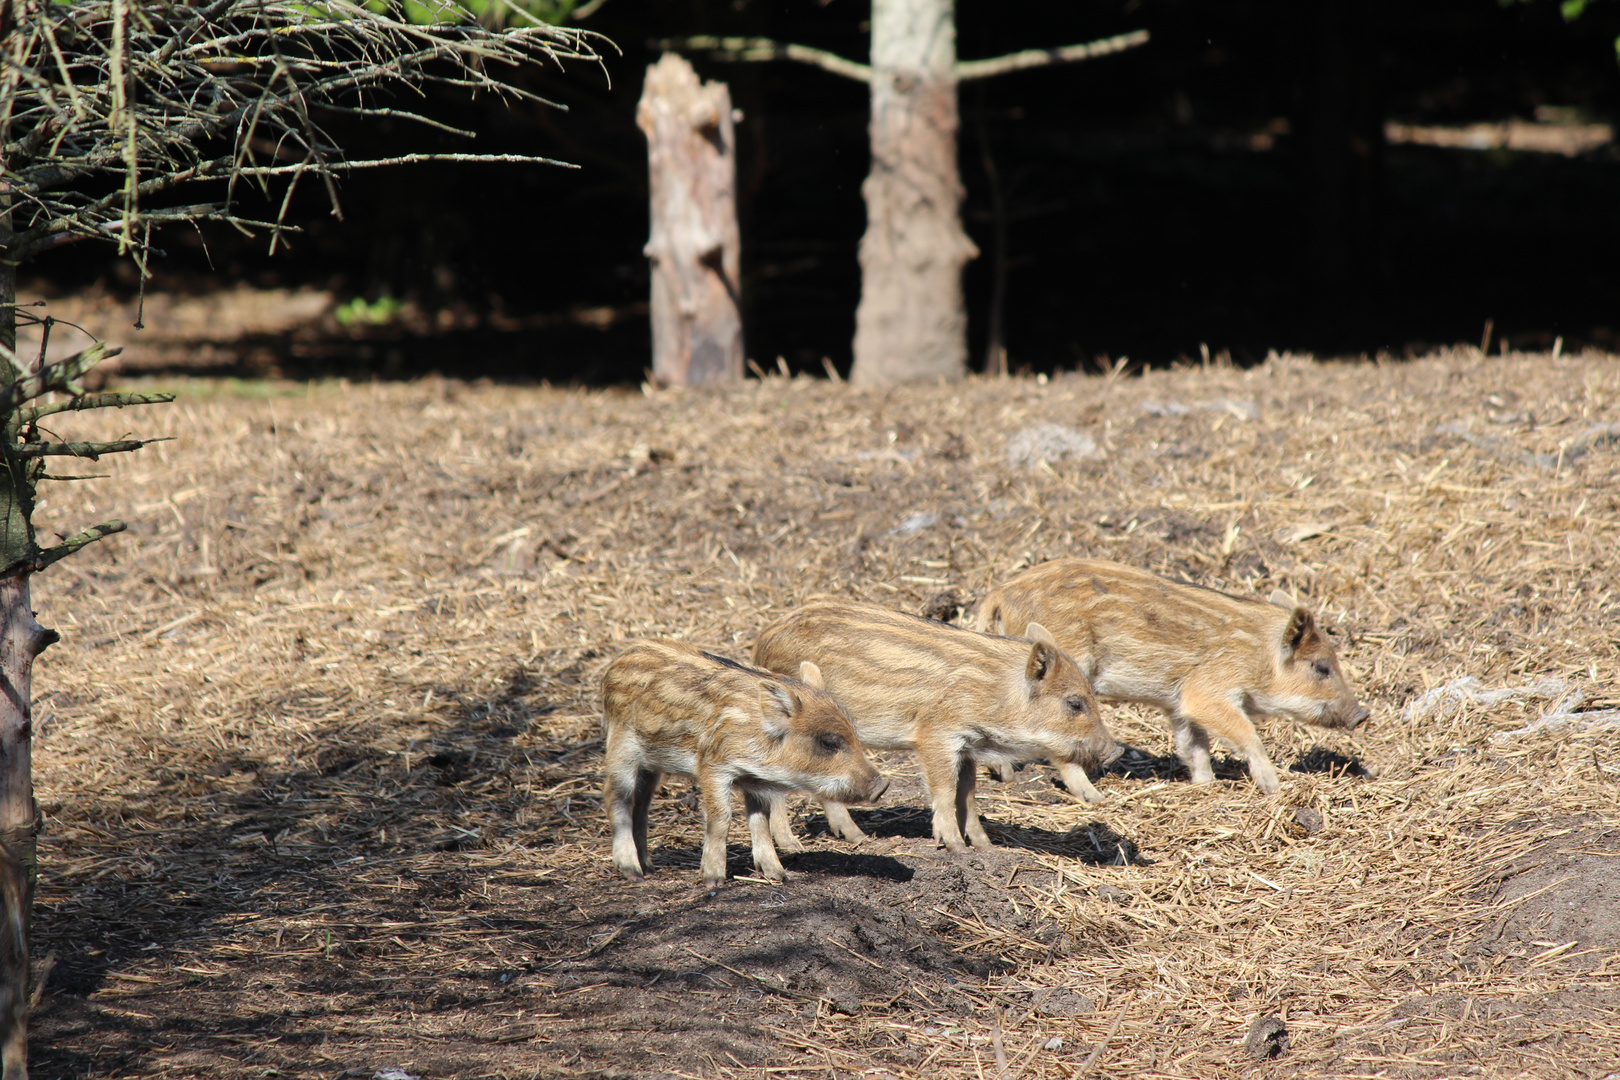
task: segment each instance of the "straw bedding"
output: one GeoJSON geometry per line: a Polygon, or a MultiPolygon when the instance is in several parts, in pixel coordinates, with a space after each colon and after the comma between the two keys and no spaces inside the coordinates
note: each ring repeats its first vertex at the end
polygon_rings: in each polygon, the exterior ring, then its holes
{"type": "Polygon", "coordinates": [[[400,385],[183,383],[177,406],[73,421],[75,434],[168,434],[174,441],[87,468],[113,478],[52,488],[40,522],[64,532],[116,515],[133,526],[35,580],[40,620],[65,632],[36,668],[36,778],[45,812],[35,951],[52,956],[32,1042],[38,1076],[484,1076],[1298,1077],[1607,1076],[1620,1060],[1620,733],[1615,722],[1620,661],[1620,368],[1610,356],[1482,358],[1464,349],[1408,363],[1327,365],[1278,356],[1263,365],[862,392],[818,380],[771,378],[715,393],[560,390],[430,381],[400,385]],[[1109,557],[1239,593],[1294,590],[1330,630],[1373,718],[1359,735],[1262,724],[1285,789],[1268,800],[1229,759],[1208,787],[1185,782],[1160,717],[1116,707],[1106,716],[1129,752],[1099,782],[1106,804],[1072,802],[1038,765],[979,788],[995,849],[954,858],[932,846],[915,769],[891,755],[894,795],[862,819],[874,838],[858,847],[830,839],[814,806],[796,810],[809,839],[785,887],[752,879],[739,823],[727,887],[710,896],[696,881],[700,818],[688,785],[671,781],[652,807],[655,876],[638,886],[614,879],[599,801],[598,672],[627,638],[674,635],[744,658],[764,623],[811,596],[850,596],[949,615],[1022,566],[1067,553],[1109,557]]]}

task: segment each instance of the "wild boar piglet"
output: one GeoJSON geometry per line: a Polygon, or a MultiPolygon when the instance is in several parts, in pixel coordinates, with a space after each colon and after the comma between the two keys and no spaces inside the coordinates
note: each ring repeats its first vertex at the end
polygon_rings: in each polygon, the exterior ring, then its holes
{"type": "MultiPolygon", "coordinates": [[[[799,679],[756,670],[681,642],[645,641],[629,647],[607,667],[602,679],[606,770],[603,799],[612,823],[614,864],[627,879],[638,879],[652,870],[647,845],[648,810],[653,794],[666,773],[695,779],[706,821],[701,863],[703,880],[708,886],[723,883],[734,786],[744,792],[755,867],[768,879],[782,882],[786,878],[770,831],[769,806],[787,790],[802,790],[820,798],[863,803],[878,800],[888,783],[869,761],[846,711],[824,690],[820,672],[810,663],[796,669],[799,679]]],[[[788,835],[784,846],[796,851],[798,842],[788,835]]]]}
{"type": "Polygon", "coordinates": [[[1252,779],[1267,794],[1279,791],[1279,778],[1250,718],[1270,714],[1326,728],[1354,729],[1369,717],[1343,673],[1331,643],[1309,611],[1279,591],[1268,602],[1165,579],[1147,571],[1108,561],[1062,557],[1023,571],[987,595],[975,620],[981,631],[1019,633],[1034,621],[1047,628],[1091,680],[1099,699],[1150,704],[1166,712],[1176,752],[1197,784],[1211,782],[1210,734],[1226,739],[1247,761],[1252,779]]]}
{"type": "MultiPolygon", "coordinates": [[[[975,805],[976,765],[1045,756],[1057,766],[1071,793],[1089,799],[1101,799],[1084,772],[1112,760],[1119,752],[1101,720],[1091,687],[1075,665],[1037,625],[1025,628],[1029,641],[994,636],[860,602],[813,602],[791,613],[759,634],[754,653],[756,665],[784,673],[810,660],[823,671],[827,688],[848,710],[864,746],[878,750],[911,750],[916,754],[932,799],[934,837],[952,851],[989,844],[975,805]]],[[[822,798],[832,831],[851,841],[864,836],[837,799],[822,798]]],[[[785,806],[773,809],[778,832],[787,832],[785,806]]]]}

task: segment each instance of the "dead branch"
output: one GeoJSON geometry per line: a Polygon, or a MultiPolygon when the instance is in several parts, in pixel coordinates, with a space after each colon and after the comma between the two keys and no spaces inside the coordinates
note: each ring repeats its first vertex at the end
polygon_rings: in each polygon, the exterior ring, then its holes
{"type": "Polygon", "coordinates": [[[21,458],[35,458],[55,456],[68,456],[97,460],[105,454],[135,451],[154,442],[169,441],[165,439],[125,439],[108,441],[45,442],[20,444],[10,449],[11,454],[21,458]]]}
{"type": "MultiPolygon", "coordinates": [[[[100,342],[58,363],[47,365],[34,374],[19,379],[0,391],[0,415],[8,414],[24,403],[53,391],[82,395],[84,391],[78,384],[77,379],[103,360],[119,354],[123,350],[116,348],[110,349],[100,342]]],[[[7,348],[0,352],[0,359],[12,366],[14,370],[20,370],[15,354],[7,348]]]]}
{"type": "Polygon", "coordinates": [[[87,529],[66,539],[60,544],[44,550],[36,558],[33,568],[37,571],[73,554],[91,543],[110,535],[124,531],[127,527],[123,521],[113,520],[87,529]]]}
{"type": "Polygon", "coordinates": [[[68,411],[79,411],[109,407],[122,408],[133,405],[166,404],[175,401],[176,394],[166,392],[154,393],[118,392],[112,393],[88,394],[23,410],[19,413],[21,425],[34,423],[46,416],[68,411]]]}
{"type": "Polygon", "coordinates": [[[487,28],[454,4],[444,9],[458,18],[432,25],[413,25],[401,1],[324,0],[319,5],[271,0],[216,0],[205,7],[139,4],[134,0],[69,0],[5,7],[14,21],[0,54],[0,196],[13,220],[0,222],[0,256],[18,263],[69,238],[112,240],[144,266],[149,227],[181,221],[216,220],[270,228],[273,242],[287,226],[280,221],[247,223],[232,215],[240,180],[262,189],[273,179],[319,178],[337,210],[335,177],[353,169],[434,161],[566,164],[533,155],[415,154],[387,158],[347,158],[318,118],[333,115],[409,119],[462,137],[473,134],[392,105],[390,95],[419,96],[428,87],[451,87],[513,103],[554,104],[501,78],[502,73],[535,63],[602,62],[596,47],[606,40],[578,28],[546,26],[487,28]],[[226,184],[224,198],[182,207],[147,206],[180,185],[204,181],[226,184]]]}
{"type": "Polygon", "coordinates": [[[1138,30],[1086,43],[1051,49],[1033,49],[988,59],[957,62],[955,69],[956,78],[960,81],[991,77],[1011,72],[1061,63],[1077,62],[1128,50],[1148,43],[1150,35],[1147,30],[1138,30]]]}
{"type": "MultiPolygon", "coordinates": [[[[668,50],[705,53],[712,59],[734,62],[789,60],[817,67],[836,75],[870,84],[872,67],[821,49],[763,38],[691,36],[657,41],[657,47],[668,50]]],[[[986,78],[1016,71],[1062,63],[1078,62],[1123,51],[1146,44],[1151,36],[1147,30],[1138,30],[1090,42],[1051,49],[1032,49],[994,58],[958,62],[953,69],[958,81],[986,78]]]]}
{"type": "Polygon", "coordinates": [[[828,51],[790,43],[780,43],[768,38],[692,36],[656,42],[659,48],[672,51],[704,52],[714,59],[739,62],[755,62],[786,59],[815,66],[836,75],[866,83],[871,81],[871,69],[869,65],[846,59],[828,51]]]}

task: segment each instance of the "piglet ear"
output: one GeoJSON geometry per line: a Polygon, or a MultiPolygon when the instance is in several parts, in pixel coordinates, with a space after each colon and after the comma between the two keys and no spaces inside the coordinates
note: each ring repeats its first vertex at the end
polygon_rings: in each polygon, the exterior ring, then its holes
{"type": "Polygon", "coordinates": [[[1041,624],[1037,622],[1030,622],[1026,624],[1022,636],[1028,640],[1049,645],[1054,649],[1058,649],[1058,644],[1050,632],[1041,624]]]}
{"type": "Polygon", "coordinates": [[[1292,610],[1297,606],[1297,602],[1294,597],[1280,589],[1276,589],[1270,595],[1268,599],[1271,604],[1286,609],[1292,610]]]}
{"type": "Polygon", "coordinates": [[[1295,656],[1308,639],[1317,634],[1317,629],[1312,614],[1304,607],[1293,607],[1289,620],[1285,628],[1282,641],[1285,650],[1290,657],[1295,656]]]}
{"type": "Polygon", "coordinates": [[[784,738],[791,731],[791,720],[796,710],[797,705],[790,691],[779,683],[772,682],[766,684],[761,694],[762,726],[767,735],[774,739],[784,738]]]}
{"type": "Polygon", "coordinates": [[[813,688],[820,690],[825,690],[825,682],[822,672],[814,662],[806,660],[801,662],[799,677],[800,681],[813,688]]]}
{"type": "Polygon", "coordinates": [[[1032,644],[1032,648],[1026,666],[1026,679],[1032,693],[1049,677],[1056,667],[1059,653],[1056,647],[1048,641],[1037,641],[1032,644]]]}

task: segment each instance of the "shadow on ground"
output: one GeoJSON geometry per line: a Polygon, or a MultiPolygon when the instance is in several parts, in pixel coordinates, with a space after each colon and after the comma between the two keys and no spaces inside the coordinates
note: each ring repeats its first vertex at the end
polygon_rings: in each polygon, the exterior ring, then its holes
{"type": "Polygon", "coordinates": [[[655,875],[643,884],[613,878],[596,788],[599,740],[552,741],[542,719],[560,707],[520,671],[501,695],[468,701],[447,686],[440,695],[457,702],[454,722],[418,741],[379,725],[333,725],[312,732],[312,748],[287,762],[260,760],[251,746],[224,750],[202,738],[178,746],[148,790],[111,795],[96,805],[52,808],[63,827],[44,842],[36,944],[57,957],[35,1025],[37,1073],[66,1077],[145,1069],[158,1058],[185,1069],[375,1070],[399,1064],[372,1056],[395,1045],[419,1068],[456,1076],[550,1058],[624,1069],[661,1054],[682,1069],[702,1069],[707,1056],[762,1064],[763,1030],[804,1012],[933,1007],[940,996],[1069,948],[1043,901],[1060,882],[1028,854],[1057,853],[1097,866],[1132,862],[1136,847],[1098,823],[1063,832],[989,824],[998,847],[952,857],[928,840],[926,812],[903,806],[858,814],[886,850],[860,850],[812,836],[805,852],[785,857],[791,881],[775,886],[753,878],[746,845],[728,851],[733,880],[713,891],[697,882],[699,817],[679,784],[668,785],[653,809],[655,875]],[[384,1038],[372,1026],[385,1016],[393,1026],[384,1038]]]}

